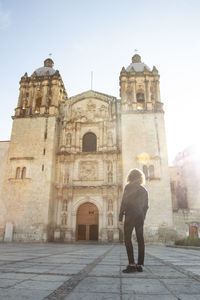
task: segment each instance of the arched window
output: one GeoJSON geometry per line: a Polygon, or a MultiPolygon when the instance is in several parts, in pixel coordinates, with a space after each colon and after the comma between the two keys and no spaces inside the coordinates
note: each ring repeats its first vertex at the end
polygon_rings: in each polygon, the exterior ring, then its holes
{"type": "Polygon", "coordinates": [[[143,172],[145,176],[145,179],[149,178],[148,177],[148,169],[146,165],[143,165],[143,172]]]}
{"type": "Polygon", "coordinates": [[[21,179],[25,179],[26,177],[26,167],[23,167],[21,175],[21,179]]]}
{"type": "Polygon", "coordinates": [[[137,102],[141,102],[140,103],[145,101],[144,96],[144,94],[140,92],[141,93],[137,93],[136,96],[137,102]]]}
{"type": "Polygon", "coordinates": [[[93,133],[87,133],[83,136],[82,147],[82,151],[85,152],[96,152],[97,148],[97,138],[95,134],[93,133]]]}
{"type": "Polygon", "coordinates": [[[35,113],[39,113],[40,111],[40,109],[42,101],[42,97],[40,96],[39,95],[36,99],[35,104],[35,113]]]}
{"type": "Polygon", "coordinates": [[[139,110],[143,110],[145,107],[145,103],[144,94],[140,92],[136,94],[137,105],[137,109],[139,110]]]}
{"type": "Polygon", "coordinates": [[[151,179],[155,178],[154,170],[154,166],[152,165],[150,165],[149,168],[149,178],[151,179]]]}
{"type": "Polygon", "coordinates": [[[20,178],[20,167],[17,167],[16,171],[16,175],[15,178],[18,179],[20,178]]]}

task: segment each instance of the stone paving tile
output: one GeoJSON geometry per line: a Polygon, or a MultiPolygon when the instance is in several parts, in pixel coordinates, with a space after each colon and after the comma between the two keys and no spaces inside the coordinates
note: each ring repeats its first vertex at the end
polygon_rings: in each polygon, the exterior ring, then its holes
{"type": "Polygon", "coordinates": [[[56,273],[60,274],[58,273],[65,274],[75,274],[81,271],[86,265],[82,265],[78,264],[77,265],[71,264],[67,264],[69,265],[64,265],[54,268],[49,271],[49,273],[56,273]]]}
{"type": "MultiPolygon", "coordinates": [[[[119,300],[167,300],[182,299],[195,300],[200,299],[200,284],[198,280],[199,276],[191,277],[192,273],[200,276],[200,251],[188,251],[188,249],[168,248],[158,245],[147,245],[146,252],[144,272],[140,273],[125,274],[120,271],[127,266],[127,258],[124,245],[117,245],[100,261],[92,266],[89,273],[82,272],[83,269],[92,263],[109,249],[111,249],[112,245],[62,244],[20,244],[16,243],[12,244],[0,243],[0,287],[0,299],[4,300],[40,300],[52,293],[52,291],[62,291],[61,286],[69,287],[69,293],[65,299],[74,300],[82,299],[87,300],[112,299],[119,300]],[[72,280],[72,290],[70,291],[70,280],[72,280]],[[80,281],[79,274],[83,274],[80,281]],[[73,281],[76,276],[77,280],[73,281]],[[184,270],[185,274],[181,271],[184,270]]],[[[135,256],[137,259],[137,250],[135,250],[135,256]]],[[[65,289],[63,294],[66,295],[65,289]]]]}
{"type": "Polygon", "coordinates": [[[21,283],[19,282],[23,280],[6,279],[0,279],[0,288],[6,288],[15,286],[17,283],[21,283]]]}
{"type": "Polygon", "coordinates": [[[38,280],[40,281],[32,280],[27,280],[22,282],[21,282],[15,285],[15,289],[35,289],[44,290],[48,290],[52,291],[58,288],[61,284],[61,282],[44,281],[38,280]]]}
{"type": "MultiPolygon", "coordinates": [[[[177,300],[177,297],[176,297],[172,295],[166,295],[160,294],[154,295],[156,294],[152,295],[141,295],[129,294],[126,294],[122,295],[122,300],[177,300]]],[[[188,297],[187,300],[189,300],[188,297]]],[[[181,300],[180,298],[179,300],[181,300]]]]}
{"type": "Polygon", "coordinates": [[[43,300],[44,297],[50,294],[51,290],[41,290],[31,289],[17,289],[15,288],[3,289],[1,287],[0,292],[0,299],[3,300],[43,300]]]}
{"type": "Polygon", "coordinates": [[[181,278],[179,279],[161,279],[161,281],[165,283],[165,284],[169,289],[171,291],[177,294],[182,294],[184,293],[189,295],[192,294],[200,294],[200,283],[194,280],[186,278],[186,279],[181,278]]]}
{"type": "Polygon", "coordinates": [[[169,294],[169,292],[159,280],[153,279],[149,279],[139,278],[141,279],[135,278],[134,280],[131,278],[122,278],[122,293],[128,293],[132,292],[140,294],[158,294],[160,295],[165,294],[169,294]]]}
{"type": "Polygon", "coordinates": [[[83,279],[74,290],[74,292],[100,292],[115,293],[119,293],[120,289],[120,279],[118,278],[113,278],[95,277],[90,277],[83,279]]]}
{"type": "Polygon", "coordinates": [[[185,277],[187,276],[182,273],[177,271],[168,266],[163,266],[164,265],[160,266],[148,266],[148,268],[153,275],[160,276],[166,276],[181,277],[185,277]]]}
{"type": "Polygon", "coordinates": [[[6,273],[0,273],[0,282],[2,278],[3,279],[12,279],[19,280],[23,280],[31,278],[35,276],[34,274],[30,274],[18,273],[8,273],[4,272],[6,273]]]}
{"type": "Polygon", "coordinates": [[[56,275],[48,275],[44,274],[46,275],[34,275],[33,277],[33,274],[31,280],[42,281],[47,281],[52,282],[50,281],[56,282],[54,281],[62,282],[66,281],[71,278],[70,276],[56,275]]]}
{"type": "Polygon", "coordinates": [[[66,300],[119,300],[121,299],[119,294],[109,293],[88,293],[84,292],[78,293],[79,292],[74,292],[68,295],[68,296],[63,299],[66,300]]]}
{"type": "Polygon", "coordinates": [[[89,274],[89,276],[96,275],[102,275],[100,276],[111,275],[109,276],[118,275],[119,277],[120,267],[118,266],[114,266],[100,265],[100,264],[96,266],[89,274]]]}
{"type": "Polygon", "coordinates": [[[179,300],[199,300],[200,298],[200,294],[194,295],[195,294],[187,295],[183,294],[179,294],[178,297],[179,300]]]}

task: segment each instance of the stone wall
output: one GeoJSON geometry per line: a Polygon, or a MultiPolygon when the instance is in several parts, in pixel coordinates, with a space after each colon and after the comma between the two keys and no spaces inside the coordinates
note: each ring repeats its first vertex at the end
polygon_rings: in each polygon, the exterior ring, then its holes
{"type": "Polygon", "coordinates": [[[0,177],[0,241],[3,240],[3,237],[5,229],[4,223],[3,223],[6,212],[6,209],[2,196],[3,182],[6,171],[7,158],[8,156],[9,141],[1,141],[0,144],[0,164],[1,168],[0,177]]]}

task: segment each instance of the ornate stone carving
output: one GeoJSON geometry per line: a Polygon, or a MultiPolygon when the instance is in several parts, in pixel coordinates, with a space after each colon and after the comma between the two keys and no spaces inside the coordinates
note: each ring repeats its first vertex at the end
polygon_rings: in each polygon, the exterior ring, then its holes
{"type": "Polygon", "coordinates": [[[65,226],[66,224],[67,226],[67,214],[65,213],[63,213],[61,217],[61,224],[65,226]]]}
{"type": "Polygon", "coordinates": [[[94,180],[98,179],[98,162],[94,161],[83,161],[79,163],[79,176],[80,180],[94,180]]]}

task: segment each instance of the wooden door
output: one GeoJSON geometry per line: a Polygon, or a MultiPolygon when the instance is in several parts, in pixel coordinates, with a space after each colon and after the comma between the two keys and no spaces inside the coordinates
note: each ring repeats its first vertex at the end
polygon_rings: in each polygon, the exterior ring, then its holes
{"type": "Polygon", "coordinates": [[[190,226],[189,229],[189,235],[194,237],[198,237],[198,227],[196,226],[190,226]]]}
{"type": "Polygon", "coordinates": [[[87,240],[85,241],[92,240],[98,240],[98,210],[96,206],[94,204],[90,203],[83,203],[79,208],[77,214],[77,240],[87,240]]]}

